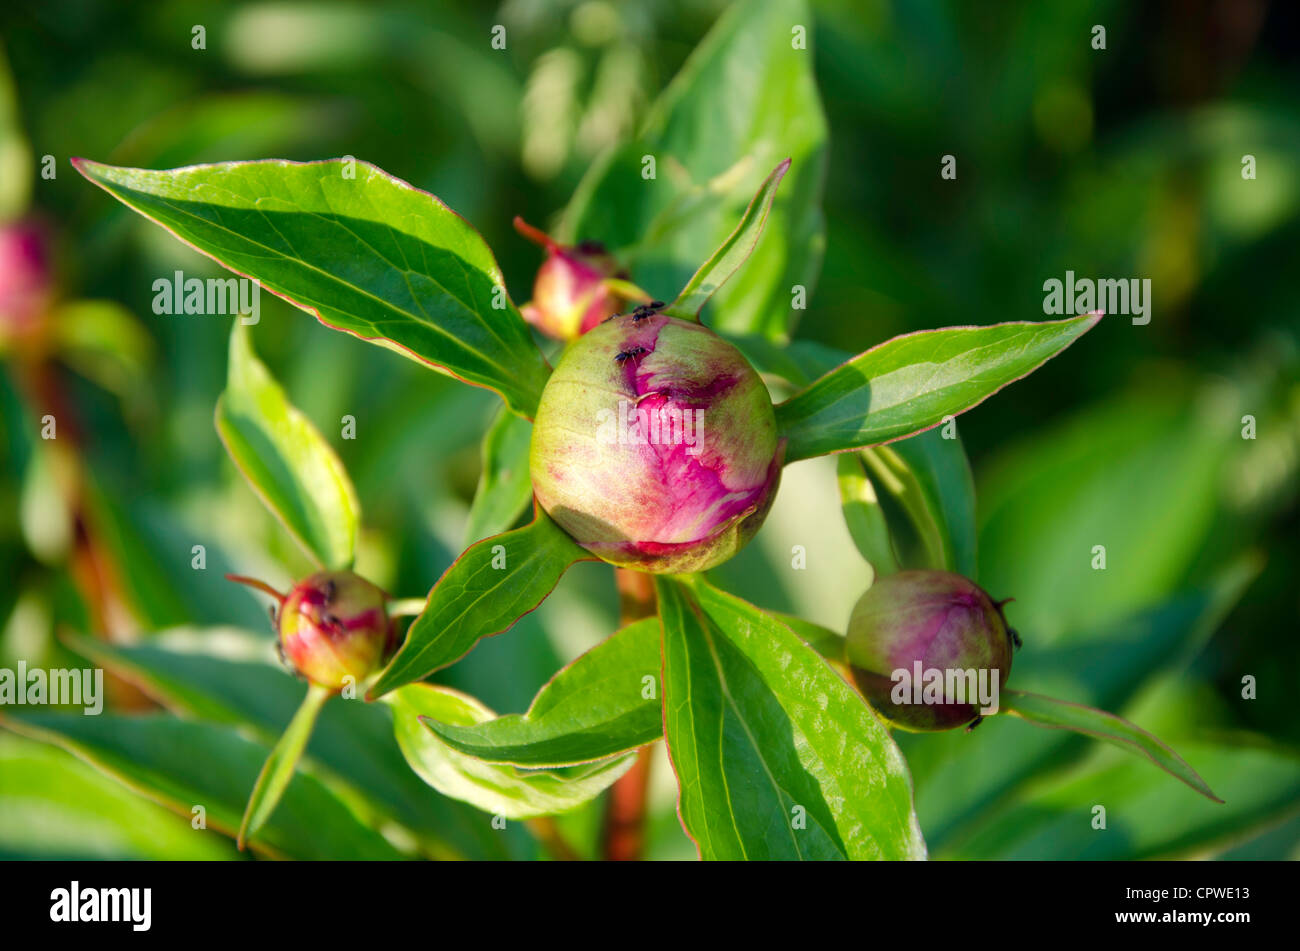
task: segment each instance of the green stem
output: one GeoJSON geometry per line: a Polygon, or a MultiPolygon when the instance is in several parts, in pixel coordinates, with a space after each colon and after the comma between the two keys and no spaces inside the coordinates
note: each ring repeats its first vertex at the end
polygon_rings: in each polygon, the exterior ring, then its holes
{"type": "Polygon", "coordinates": [[[427,604],[427,599],[423,598],[394,599],[388,603],[388,613],[390,617],[417,616],[423,612],[427,604]]]}
{"type": "Polygon", "coordinates": [[[284,732],[273,748],[258,777],[246,808],[238,835],[238,846],[242,851],[246,842],[256,835],[273,813],[294,774],[297,763],[310,737],[319,712],[335,691],[310,683],[305,698],[284,732]]]}

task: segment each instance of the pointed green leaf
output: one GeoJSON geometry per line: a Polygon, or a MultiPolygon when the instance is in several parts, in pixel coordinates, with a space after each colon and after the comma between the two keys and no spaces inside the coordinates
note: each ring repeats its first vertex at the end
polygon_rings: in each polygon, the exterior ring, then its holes
{"type": "Polygon", "coordinates": [[[660,625],[653,617],[626,626],[561,670],[537,695],[526,714],[504,716],[471,726],[459,726],[430,719],[425,723],[451,748],[485,761],[531,767],[581,764],[636,749],[662,737],[663,724],[660,700],[660,625]]]}
{"type": "Polygon", "coordinates": [[[767,612],[771,617],[788,627],[808,645],[828,660],[835,662],[844,662],[845,635],[841,633],[793,615],[780,612],[767,612]]]}
{"type": "Polygon", "coordinates": [[[446,796],[469,803],[489,813],[516,819],[563,813],[590,801],[630,768],[637,754],[631,753],[585,765],[559,769],[518,769],[514,766],[490,764],[450,748],[428,726],[429,721],[468,727],[494,719],[495,713],[472,698],[447,688],[424,684],[408,684],[385,698],[393,710],[395,736],[412,769],[428,784],[446,796]]]}
{"type": "Polygon", "coordinates": [[[846,526],[856,546],[873,571],[873,579],[896,572],[898,565],[884,512],[880,505],[874,484],[867,474],[861,454],[845,453],[837,460],[837,478],[846,526]]]}
{"type": "Polygon", "coordinates": [[[497,391],[516,412],[531,417],[550,369],[506,293],[500,269],[481,235],[440,200],[366,163],[340,160],[299,163],[277,160],[200,165],[166,171],[120,168],[76,158],[72,162],[84,176],[194,248],[317,317],[323,323],[431,365],[465,381],[497,391]]]}
{"type": "Polygon", "coordinates": [[[58,747],[0,731],[0,860],[229,860],[239,856],[232,842],[215,832],[196,831],[189,820],[135,794],[58,747]]]}
{"type": "Polygon", "coordinates": [[[1119,716],[1079,704],[1021,691],[1003,691],[1001,702],[1002,712],[1011,714],[1039,726],[1054,729],[1064,729],[1098,738],[1147,757],[1154,764],[1212,801],[1222,802],[1194,770],[1174,751],[1153,735],[1119,716]]]}
{"type": "Polygon", "coordinates": [[[663,627],[665,735],[680,787],[679,814],[705,859],[923,858],[925,848],[913,809],[911,783],[905,762],[883,725],[854,691],[788,628],[758,609],[699,580],[656,579],[663,627]]]}
{"type": "Polygon", "coordinates": [[[470,510],[466,533],[466,546],[485,537],[507,531],[523,515],[532,497],[532,489],[529,466],[529,455],[532,427],[529,421],[501,406],[484,439],[482,446],[482,470],[470,510]]]}
{"type": "Polygon", "coordinates": [[[307,418],[288,401],[287,396],[253,352],[247,328],[238,322],[231,335],[227,386],[216,406],[216,428],[229,454],[257,494],[307,552],[323,566],[333,569],[348,568],[352,565],[361,507],[348,474],[334,450],[307,418]]]}
{"type": "Polygon", "coordinates": [[[531,523],[516,530],[482,540],[469,547],[442,576],[429,593],[426,608],[411,625],[402,646],[368,693],[373,699],[397,687],[421,679],[461,658],[482,638],[504,632],[546,598],[570,564],[593,557],[569,538],[540,508],[531,523]]]}
{"type": "Polygon", "coordinates": [[[863,452],[874,469],[886,468],[893,478],[879,477],[883,488],[888,482],[901,487],[901,493],[896,496],[918,531],[929,553],[931,567],[952,571],[970,578],[977,578],[977,531],[975,517],[975,489],[969,461],[955,428],[950,438],[939,428],[863,452]]]}
{"type": "MultiPolygon", "coordinates": [[[[118,715],[42,714],[22,717],[0,717],[0,724],[26,736],[62,747],[140,793],[192,819],[194,806],[203,806],[207,827],[235,837],[247,798],[268,752],[268,747],[245,738],[231,727],[179,719],[169,715],[122,716],[118,715]]],[[[403,856],[377,832],[363,825],[347,804],[312,776],[299,772],[290,782],[281,803],[252,848],[272,856],[305,859],[397,859],[403,856]]]]}
{"type": "Polygon", "coordinates": [[[727,236],[764,176],[784,157],[792,158],[791,171],[771,214],[765,236],[746,268],[718,292],[711,305],[710,324],[717,329],[761,335],[774,340],[788,340],[798,311],[792,307],[792,287],[800,286],[812,292],[821,268],[825,227],[821,209],[827,150],[827,125],[814,75],[814,17],[805,0],[767,0],[736,3],[722,14],[654,104],[637,135],[597,160],[579,185],[564,217],[559,236],[568,243],[583,239],[601,240],[620,255],[641,287],[667,300],[727,236]],[[802,48],[791,42],[794,25],[803,26],[808,41],[802,48]],[[647,156],[655,159],[654,177],[647,176],[647,156]]]}
{"type": "Polygon", "coordinates": [[[1300,759],[1293,750],[1270,745],[1261,738],[1240,734],[1230,743],[1180,738],[1179,744],[1226,800],[1226,805],[1193,795],[1136,759],[1102,750],[1077,768],[1052,775],[1014,795],[1003,795],[983,811],[984,823],[945,852],[944,858],[1039,860],[1049,859],[1092,860],[1203,859],[1254,834],[1262,833],[1295,816],[1300,798],[1300,759]],[[1098,804],[1105,804],[1107,825],[1105,832],[1092,828],[1092,808],[1098,804]]]}
{"type": "MultiPolygon", "coordinates": [[[[235,726],[270,745],[280,735],[300,704],[303,686],[277,663],[268,639],[232,628],[178,629],[157,633],[138,645],[110,645],[96,638],[64,637],[69,647],[126,680],[171,711],[182,716],[235,726]]],[[[476,809],[429,793],[427,786],[411,771],[395,740],[390,708],[353,699],[324,705],[305,753],[313,775],[367,803],[373,815],[369,823],[399,824],[410,832],[428,857],[502,859],[524,855],[515,848],[528,842],[501,836],[476,809]]]]}
{"type": "Polygon", "coordinates": [[[332,696],[332,691],[310,683],[302,703],[283,734],[273,747],[259,774],[245,809],[237,840],[240,847],[259,833],[276,808],[295,772],[298,761],[309,740],[317,718],[324,704],[332,696]]]}
{"type": "Polygon", "coordinates": [[[939,425],[946,417],[969,410],[1010,383],[1025,376],[1066,347],[1100,320],[1098,313],[1056,321],[1006,323],[982,327],[958,327],[901,335],[862,353],[813,382],[776,408],[779,430],[788,440],[786,462],[890,442],[939,425]]]}
{"type": "Polygon", "coordinates": [[[771,173],[754,196],[736,228],[689,280],[678,296],[664,311],[671,316],[698,321],[700,312],[705,304],[732,275],[740,268],[753,251],[761,237],[781,180],[790,167],[790,159],[785,159],[771,173]]]}

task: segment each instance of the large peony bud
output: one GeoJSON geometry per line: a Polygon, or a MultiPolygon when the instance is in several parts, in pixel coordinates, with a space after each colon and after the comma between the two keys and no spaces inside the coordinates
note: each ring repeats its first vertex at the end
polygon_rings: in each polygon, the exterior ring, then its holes
{"type": "Polygon", "coordinates": [[[774,498],[781,468],[774,411],[764,384],[737,349],[700,324],[640,309],[604,322],[569,346],[543,391],[534,426],[530,464],[535,493],[540,506],[579,543],[606,562],[653,572],[702,572],[734,555],[758,530],[774,498]]]}
{"type": "Polygon", "coordinates": [[[854,607],[849,626],[845,653],[856,682],[873,708],[891,723],[911,731],[947,730],[977,720],[982,705],[977,693],[981,684],[1000,690],[1010,672],[1014,646],[1018,646],[1017,634],[1008,628],[1000,608],[981,588],[960,575],[939,571],[908,571],[879,578],[854,607]],[[952,688],[960,683],[963,693],[955,694],[952,688]]]}

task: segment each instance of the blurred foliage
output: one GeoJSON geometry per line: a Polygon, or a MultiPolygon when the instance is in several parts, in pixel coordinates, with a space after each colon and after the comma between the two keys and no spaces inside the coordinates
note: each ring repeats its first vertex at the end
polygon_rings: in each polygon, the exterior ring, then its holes
{"type": "MultiPolygon", "coordinates": [[[[1226,812],[1123,754],[998,718],[971,734],[903,737],[925,835],[935,856],[1126,857],[1157,855],[1297,856],[1300,623],[1300,299],[1288,290],[1300,249],[1300,37],[1294,5],[1253,0],[1165,4],[822,0],[814,4],[814,69],[827,126],[824,263],[797,324],[798,338],[854,352],[908,330],[1039,317],[1049,277],[1150,277],[1154,293],[1149,326],[1113,316],[1051,365],[959,420],[978,486],[979,576],[1025,638],[1012,685],[1117,710],[1166,737],[1230,804],[1226,812]],[[1095,800],[1122,803],[1111,837],[1091,837],[1079,812],[1095,800]],[[957,180],[939,178],[942,156],[956,156],[957,180]],[[1106,26],[1106,50],[1090,47],[1093,24],[1106,26]],[[1241,699],[1245,675],[1258,680],[1258,699],[1241,699]],[[1106,545],[1106,570],[1092,569],[1095,545],[1106,545]],[[1249,153],[1258,177],[1240,175],[1249,153]]],[[[479,229],[498,257],[515,300],[527,300],[539,254],[509,228],[513,215],[554,222],[587,172],[641,133],[655,99],[726,5],[714,0],[508,0],[504,4],[267,2],[132,4],[55,0],[0,11],[0,222],[30,217],[53,237],[57,290],[51,358],[5,352],[0,393],[0,664],[80,665],[70,634],[132,643],[176,625],[240,625],[269,654],[263,608],[220,576],[234,567],[282,586],[308,565],[227,462],[211,420],[226,374],[226,319],[152,315],[152,282],[161,275],[214,276],[214,266],[90,187],[67,164],[72,155],[157,169],[214,160],[356,155],[438,195],[479,229]],[[39,419],[58,406],[59,448],[40,440],[39,419]],[[506,27],[506,49],[490,45],[496,24],[506,27]]],[[[257,349],[291,399],[330,438],[342,414],[356,417],[356,440],[335,440],[367,513],[357,569],[401,597],[422,594],[462,548],[495,398],[348,339],[265,294],[257,349]]],[[[237,853],[55,748],[0,732],[0,855],[228,857],[237,853]]],[[[162,714],[130,676],[110,683],[111,714],[89,719],[46,710],[24,732],[64,731],[61,745],[118,775],[176,758],[192,761],[173,798],[209,797],[213,828],[236,821],[264,740],[297,703],[269,688],[254,707],[199,725],[175,702],[162,714]]],[[[833,460],[790,467],[774,512],[754,543],[714,578],[755,603],[841,630],[868,577],[840,514],[833,460]],[[791,546],[808,549],[807,571],[790,570],[791,546]]],[[[489,639],[438,678],[502,712],[522,711],[555,669],[614,630],[618,610],[608,567],[585,563],[508,635],[489,639]]],[[[320,809],[365,816],[365,789],[333,792],[349,738],[342,724],[312,751],[322,774],[302,778],[273,841],[292,846],[320,809]]],[[[464,809],[405,801],[407,826],[460,830],[427,853],[535,855],[526,833],[499,842],[464,809]]],[[[691,854],[673,812],[675,793],[662,757],[656,763],[651,856],[691,854]]],[[[304,840],[305,854],[389,854],[395,847],[358,818],[338,843],[304,840]]],[[[741,119],[758,87],[728,89],[722,77],[710,128],[741,119]]],[[[584,855],[599,824],[591,808],[560,822],[584,855]]],[[[631,226],[618,207],[585,207],[581,221],[631,226]]],[[[791,151],[779,126],[761,144],[774,156],[791,151]]],[[[706,181],[744,157],[719,153],[706,181]]],[[[810,221],[808,260],[823,253],[810,221]]]]}

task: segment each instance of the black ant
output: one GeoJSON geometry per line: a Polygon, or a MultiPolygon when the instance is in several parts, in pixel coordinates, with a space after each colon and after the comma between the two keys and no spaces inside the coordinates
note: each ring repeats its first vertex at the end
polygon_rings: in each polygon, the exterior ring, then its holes
{"type": "Polygon", "coordinates": [[[637,346],[625,351],[619,352],[614,359],[621,364],[627,360],[648,352],[647,348],[641,346],[637,346]]]}
{"type": "Polygon", "coordinates": [[[657,313],[661,308],[665,306],[665,302],[657,300],[646,304],[638,305],[633,311],[631,315],[633,322],[636,323],[657,313]]]}

